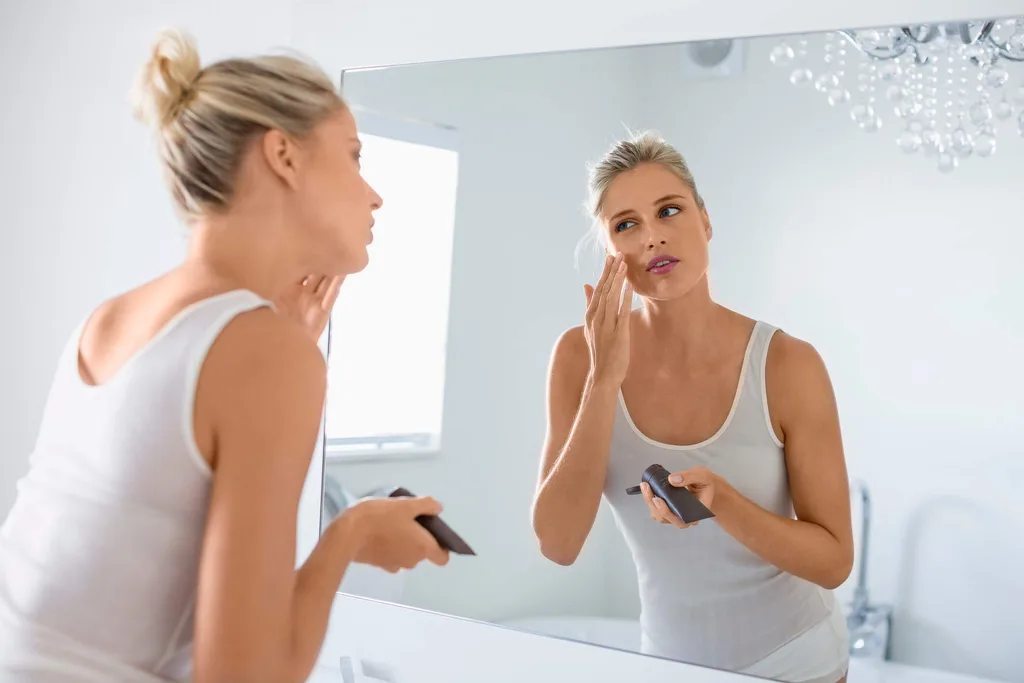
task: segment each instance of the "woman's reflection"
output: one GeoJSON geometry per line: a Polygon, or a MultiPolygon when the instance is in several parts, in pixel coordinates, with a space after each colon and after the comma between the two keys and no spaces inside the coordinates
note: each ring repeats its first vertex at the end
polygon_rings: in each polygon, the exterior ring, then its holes
{"type": "Polygon", "coordinates": [[[848,660],[846,624],[832,591],[848,578],[853,559],[848,482],[835,400],[826,367],[812,345],[713,302],[707,279],[712,224],[687,163],[673,147],[650,133],[616,144],[590,172],[591,210],[608,257],[597,287],[586,286],[586,324],[566,331],[555,345],[549,372],[547,432],[532,520],[544,556],[562,565],[574,563],[592,527],[603,493],[633,554],[639,578],[644,652],[785,681],[833,683],[845,679],[848,660]],[[653,462],[674,471],[673,484],[689,488],[716,516],[697,525],[685,525],[643,484],[644,500],[624,493],[653,462]],[[633,291],[643,300],[640,310],[631,310],[633,291]]]}

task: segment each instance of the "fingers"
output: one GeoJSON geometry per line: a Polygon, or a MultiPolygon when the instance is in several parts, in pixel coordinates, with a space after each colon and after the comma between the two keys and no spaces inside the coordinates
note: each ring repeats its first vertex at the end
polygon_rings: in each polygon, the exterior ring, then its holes
{"type": "Polygon", "coordinates": [[[332,290],[336,291],[344,280],[344,276],[336,276],[330,277],[320,274],[311,273],[304,276],[296,285],[295,289],[299,290],[304,295],[313,297],[322,298],[326,297],[332,290]]]}
{"type": "Polygon", "coordinates": [[[428,532],[424,531],[425,537],[423,541],[424,556],[426,560],[437,566],[445,566],[449,561],[449,552],[440,546],[434,537],[428,532]]]}
{"type": "Polygon", "coordinates": [[[698,487],[703,486],[709,483],[710,475],[710,471],[705,467],[696,467],[689,469],[674,473],[669,476],[669,483],[676,487],[690,487],[694,486],[698,487]]]}
{"type": "Polygon", "coordinates": [[[615,256],[607,253],[601,275],[595,289],[600,290],[604,283],[611,277],[614,272],[614,268],[615,256]]]}
{"type": "MultiPolygon", "coordinates": [[[[600,302],[600,294],[603,290],[603,287],[608,278],[611,271],[612,256],[608,255],[605,260],[605,264],[600,277],[595,287],[590,287],[590,293],[588,296],[588,304],[587,313],[589,318],[593,318],[597,307],[600,302]]],[[[585,290],[589,285],[585,286],[585,290]]]]}
{"type": "Polygon", "coordinates": [[[407,499],[411,514],[418,516],[422,515],[435,516],[439,515],[442,511],[443,507],[438,501],[431,497],[426,496],[422,497],[416,497],[407,499]]]}
{"type": "Polygon", "coordinates": [[[667,505],[661,498],[654,496],[650,487],[645,481],[641,486],[642,493],[651,511],[651,518],[663,524],[671,524],[679,528],[687,528],[691,526],[695,526],[697,522],[690,524],[684,522],[669,509],[667,505]]]}
{"type": "Polygon", "coordinates": [[[309,284],[313,286],[309,289],[314,296],[318,296],[322,295],[330,281],[326,276],[311,276],[309,284]]]}
{"type": "Polygon", "coordinates": [[[664,523],[660,513],[654,501],[655,501],[651,488],[647,482],[641,482],[641,491],[645,501],[648,506],[650,513],[652,519],[659,522],[664,523]]]}
{"type": "Polygon", "coordinates": [[[332,310],[335,303],[340,292],[340,289],[345,279],[343,275],[332,277],[324,289],[321,300],[321,308],[326,311],[332,310]]]}
{"type": "MultiPolygon", "coordinates": [[[[618,282],[621,288],[621,278],[624,274],[624,265],[621,254],[614,257],[610,266],[610,275],[602,280],[595,295],[597,299],[597,307],[595,313],[594,320],[595,326],[604,326],[609,308],[612,308],[609,304],[610,293],[615,291],[615,283],[618,282]]],[[[617,310],[617,306],[612,310],[617,310]]]]}
{"type": "Polygon", "coordinates": [[[629,326],[629,320],[632,309],[633,289],[627,280],[622,288],[621,299],[619,303],[618,317],[616,323],[616,329],[624,332],[628,332],[629,326]]]}
{"type": "Polygon", "coordinates": [[[660,498],[654,498],[654,503],[660,515],[663,522],[677,527],[678,528],[686,528],[691,525],[684,522],[670,510],[665,502],[660,498]]]}
{"type": "Polygon", "coordinates": [[[437,566],[445,566],[449,563],[450,556],[449,552],[435,543],[433,547],[435,548],[428,554],[427,559],[433,564],[437,566]]]}
{"type": "Polygon", "coordinates": [[[590,285],[585,283],[584,289],[586,300],[586,307],[589,312],[591,304],[592,299],[595,289],[590,285]]]}
{"type": "Polygon", "coordinates": [[[614,327],[616,325],[621,314],[622,303],[622,299],[624,292],[624,286],[627,268],[624,260],[620,260],[615,274],[608,288],[605,293],[606,302],[606,323],[614,327]]]}
{"type": "Polygon", "coordinates": [[[688,470],[671,473],[668,479],[670,484],[676,487],[682,487],[686,486],[686,482],[690,475],[688,470]]]}
{"type": "Polygon", "coordinates": [[[600,277],[595,287],[595,292],[598,293],[602,292],[606,283],[613,273],[613,269],[614,257],[610,255],[606,256],[606,257],[604,266],[600,277]]]}

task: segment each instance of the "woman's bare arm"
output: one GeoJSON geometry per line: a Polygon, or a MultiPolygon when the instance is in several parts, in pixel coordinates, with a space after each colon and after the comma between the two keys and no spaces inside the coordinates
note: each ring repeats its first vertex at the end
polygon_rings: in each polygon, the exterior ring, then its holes
{"type": "Polygon", "coordinates": [[[594,379],[589,373],[588,351],[582,328],[575,328],[562,335],[554,349],[549,369],[547,402],[548,424],[532,515],[534,529],[544,556],[559,564],[570,565],[577,559],[596,518],[607,472],[607,465],[618,386],[594,379]]]}
{"type": "Polygon", "coordinates": [[[768,512],[726,485],[715,489],[714,510],[721,527],[762,558],[785,571],[830,589],[840,586],[848,577],[853,565],[853,544],[850,511],[849,487],[836,401],[827,370],[819,354],[811,345],[779,332],[769,348],[766,379],[770,412],[782,431],[789,483],[796,519],[784,518],[768,512]]]}
{"type": "Polygon", "coordinates": [[[629,336],[632,290],[625,278],[626,269],[621,256],[606,257],[605,266],[596,288],[586,285],[586,326],[569,330],[560,338],[553,351],[548,380],[548,425],[533,511],[533,526],[543,554],[560,565],[572,564],[578,556],[596,518],[605,481],[617,398],[629,364],[629,336]]]}
{"type": "Polygon", "coordinates": [[[318,436],[325,391],[325,363],[318,349],[300,330],[266,308],[240,316],[230,323],[210,350],[197,389],[196,424],[212,425],[212,464],[215,470],[200,566],[195,628],[194,675],[195,683],[230,681],[262,682],[303,681],[310,673],[325,632],[331,602],[346,568],[358,550],[357,525],[341,522],[324,535],[303,568],[296,572],[296,525],[299,499],[318,436]]]}

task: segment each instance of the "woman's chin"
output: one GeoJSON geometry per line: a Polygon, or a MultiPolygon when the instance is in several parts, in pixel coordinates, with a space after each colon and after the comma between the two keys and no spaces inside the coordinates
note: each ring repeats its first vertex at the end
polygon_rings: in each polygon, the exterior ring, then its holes
{"type": "Polygon", "coordinates": [[[361,272],[369,265],[369,253],[367,247],[362,247],[361,249],[353,250],[343,272],[339,273],[344,275],[361,272]]]}
{"type": "Polygon", "coordinates": [[[664,282],[654,286],[647,286],[641,289],[635,289],[635,292],[638,296],[655,301],[670,301],[687,297],[694,289],[694,283],[664,282]]]}

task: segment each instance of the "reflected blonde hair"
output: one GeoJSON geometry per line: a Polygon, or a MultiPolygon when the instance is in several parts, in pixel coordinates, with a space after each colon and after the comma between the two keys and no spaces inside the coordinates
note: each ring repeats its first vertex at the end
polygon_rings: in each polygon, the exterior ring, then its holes
{"type": "Polygon", "coordinates": [[[227,59],[202,68],[195,42],[188,34],[170,28],[157,35],[149,58],[138,73],[132,95],[135,116],[156,133],[163,170],[177,208],[189,219],[226,209],[234,194],[238,168],[250,142],[262,133],[275,128],[299,140],[308,137],[317,125],[344,106],[330,78],[319,68],[297,57],[269,55],[243,59],[227,59]]]}
{"type": "Polygon", "coordinates": [[[643,164],[657,164],[672,172],[690,189],[699,208],[705,210],[704,200],[698,191],[694,176],[682,154],[655,132],[646,131],[630,134],[627,138],[616,143],[596,162],[588,166],[588,197],[586,209],[592,220],[592,238],[604,246],[606,238],[600,219],[604,199],[609,186],[618,176],[643,164]]]}

